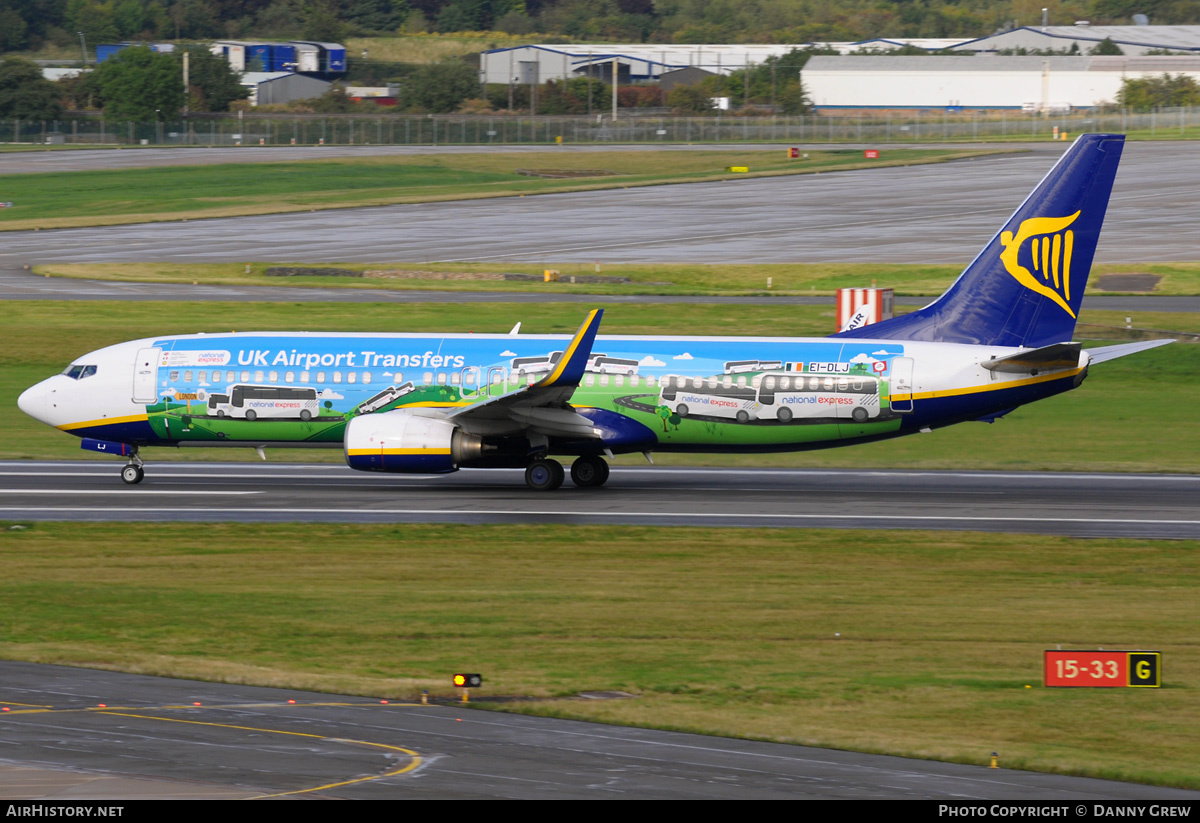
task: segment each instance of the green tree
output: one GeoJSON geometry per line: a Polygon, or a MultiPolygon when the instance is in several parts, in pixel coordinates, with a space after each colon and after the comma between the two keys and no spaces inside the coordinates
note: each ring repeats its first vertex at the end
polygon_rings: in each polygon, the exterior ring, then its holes
{"type": "Polygon", "coordinates": [[[667,105],[676,111],[684,114],[693,113],[705,113],[711,111],[714,107],[714,103],[708,91],[700,84],[675,86],[667,95],[667,105]]]}
{"type": "Polygon", "coordinates": [[[456,110],[465,99],[479,95],[478,75],[476,69],[460,61],[443,61],[422,66],[414,73],[410,81],[409,99],[414,106],[431,113],[448,113],[456,110]]]}
{"type": "Polygon", "coordinates": [[[1096,55],[1119,56],[1124,54],[1123,50],[1109,38],[1106,37],[1089,50],[1089,55],[1096,55]]]}
{"type": "Polygon", "coordinates": [[[347,27],[339,17],[339,10],[335,0],[312,0],[305,7],[304,16],[303,39],[324,42],[344,42],[347,32],[347,27]]]}
{"type": "Polygon", "coordinates": [[[211,112],[219,112],[228,111],[231,103],[248,97],[248,89],[241,84],[239,74],[232,69],[227,61],[202,47],[196,46],[188,49],[189,58],[189,86],[188,90],[189,106],[192,111],[211,112]]]}
{"type": "Polygon", "coordinates": [[[39,66],[31,61],[13,57],[0,61],[0,118],[13,118],[31,120],[56,119],[61,113],[60,95],[54,83],[44,79],[39,66]]]}
{"type": "Polygon", "coordinates": [[[176,119],[183,104],[184,98],[180,61],[173,55],[155,53],[147,46],[137,46],[123,50],[100,65],[94,74],[96,87],[106,116],[111,119],[147,122],[176,119]]]}
{"type": "Polygon", "coordinates": [[[1132,78],[1125,79],[1118,94],[1118,101],[1121,105],[1137,111],[1147,111],[1161,107],[1177,107],[1200,105],[1200,87],[1193,78],[1182,74],[1173,76],[1165,73],[1160,77],[1132,78]]]}

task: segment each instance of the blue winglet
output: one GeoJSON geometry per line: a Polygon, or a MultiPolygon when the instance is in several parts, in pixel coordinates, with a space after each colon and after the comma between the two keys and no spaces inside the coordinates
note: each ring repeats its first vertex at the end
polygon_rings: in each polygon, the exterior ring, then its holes
{"type": "Polygon", "coordinates": [[[537,388],[562,387],[577,386],[584,375],[603,314],[603,309],[595,309],[588,315],[561,356],[556,367],[551,373],[533,386],[537,388]]]}

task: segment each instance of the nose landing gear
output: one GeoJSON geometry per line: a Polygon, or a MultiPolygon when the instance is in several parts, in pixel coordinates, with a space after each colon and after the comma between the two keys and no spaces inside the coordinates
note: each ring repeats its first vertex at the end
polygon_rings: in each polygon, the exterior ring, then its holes
{"type": "Polygon", "coordinates": [[[143,462],[137,452],[136,447],[130,456],[130,462],[123,467],[121,471],[122,480],[127,484],[131,485],[135,485],[141,482],[144,477],[144,473],[143,462]]]}

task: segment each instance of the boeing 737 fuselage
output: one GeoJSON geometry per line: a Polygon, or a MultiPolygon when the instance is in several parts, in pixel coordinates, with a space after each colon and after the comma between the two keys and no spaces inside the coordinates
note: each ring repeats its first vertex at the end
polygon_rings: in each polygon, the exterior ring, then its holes
{"type": "Polygon", "coordinates": [[[592,311],[574,336],[401,334],[239,333],[146,338],[93,351],[20,395],[19,407],[33,417],[81,438],[83,448],[127,457],[122,477],[131,484],[143,478],[141,446],[341,447],[350,466],[368,471],[435,473],[466,467],[525,467],[527,484],[536,489],[556,489],[566,473],[552,455],[574,456],[570,477],[578,486],[600,486],[609,477],[604,455],[657,451],[727,452],[800,450],[862,443],[974,420],[993,420],[1017,407],[1080,386],[1090,365],[1170,340],[1086,350],[1071,337],[1123,142],[1120,135],[1085,135],[1078,140],[944,296],[920,311],[826,338],[597,336],[602,310],[592,311]]]}

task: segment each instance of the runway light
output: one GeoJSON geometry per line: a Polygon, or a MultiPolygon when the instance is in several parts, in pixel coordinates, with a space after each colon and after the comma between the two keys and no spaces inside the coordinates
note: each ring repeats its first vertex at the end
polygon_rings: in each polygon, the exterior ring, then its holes
{"type": "Polygon", "coordinates": [[[198,702],[193,702],[193,705],[198,707],[202,705],[201,703],[197,701],[198,702]]]}
{"type": "Polygon", "coordinates": [[[461,688],[476,688],[482,686],[482,675],[475,673],[471,674],[463,673],[457,673],[453,675],[452,682],[454,686],[461,688]]]}
{"type": "Polygon", "coordinates": [[[97,705],[100,708],[107,708],[107,705],[102,703],[97,705]]]}
{"type": "Polygon", "coordinates": [[[383,700],[382,700],[379,702],[383,705],[387,705],[388,703],[389,702],[385,699],[383,700]]]}
{"type": "Polygon", "coordinates": [[[289,699],[287,702],[290,704],[295,704],[296,701],[293,699],[289,699]]]}
{"type": "Polygon", "coordinates": [[[1,709],[0,710],[1,711],[5,712],[9,712],[10,710],[10,708],[6,706],[1,709]]]}

